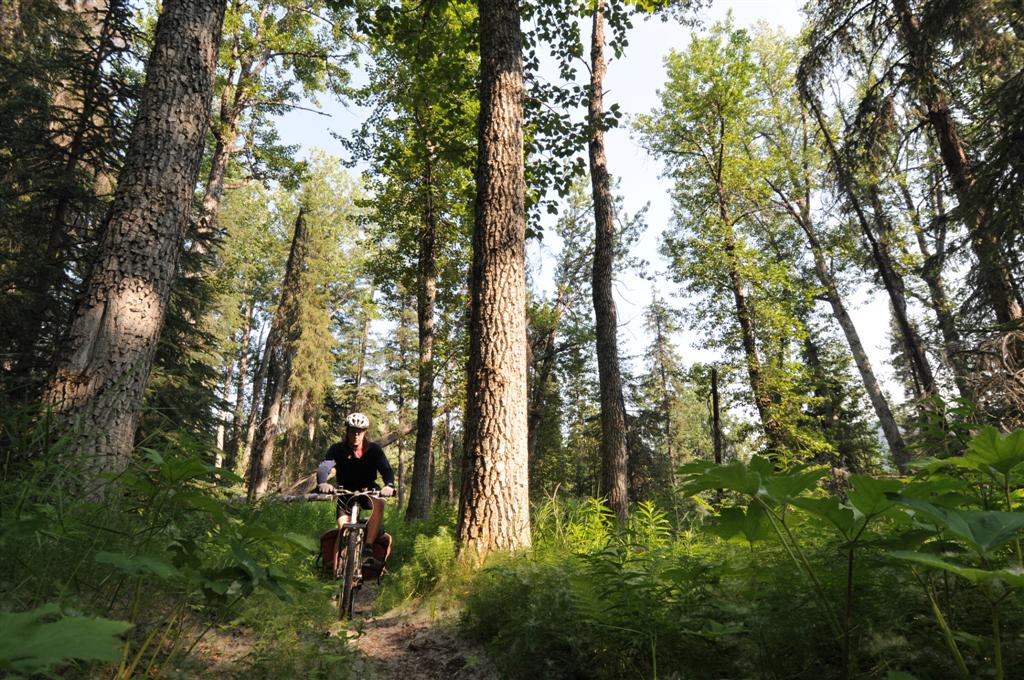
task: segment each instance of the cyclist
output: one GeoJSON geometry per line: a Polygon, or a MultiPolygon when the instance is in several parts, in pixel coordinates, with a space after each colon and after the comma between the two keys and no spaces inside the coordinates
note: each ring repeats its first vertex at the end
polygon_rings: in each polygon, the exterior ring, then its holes
{"type": "MultiPolygon", "coordinates": [[[[358,491],[377,487],[376,479],[379,472],[385,485],[379,494],[386,497],[394,494],[394,473],[380,445],[366,440],[366,432],[369,426],[369,419],[364,413],[354,412],[347,416],[345,438],[328,449],[324,460],[319,466],[317,472],[317,492],[322,493],[333,493],[336,488],[326,481],[332,469],[336,469],[337,485],[343,490],[358,491]]],[[[371,509],[371,515],[368,521],[363,550],[363,557],[373,557],[372,545],[377,538],[382,523],[384,503],[381,499],[340,494],[337,503],[337,519],[339,527],[343,526],[354,500],[364,509],[371,509]]]]}

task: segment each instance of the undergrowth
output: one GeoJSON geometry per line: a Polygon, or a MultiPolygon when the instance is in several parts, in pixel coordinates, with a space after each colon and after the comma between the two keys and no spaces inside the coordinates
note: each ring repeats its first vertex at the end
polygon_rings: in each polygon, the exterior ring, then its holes
{"type": "Polygon", "coordinates": [[[266,503],[256,507],[230,501],[228,488],[241,482],[229,472],[208,465],[209,452],[181,432],[159,439],[160,445],[138,447],[134,462],[111,483],[105,496],[81,488],[78,452],[70,451],[48,431],[45,416],[7,413],[3,420],[4,461],[0,489],[0,674],[17,678],[60,671],[61,677],[250,676],[348,677],[348,651],[343,637],[325,635],[337,619],[329,594],[310,567],[323,509],[310,507],[282,510],[266,503]],[[244,632],[243,654],[233,664],[217,664],[200,653],[231,630],[244,632]]]}
{"type": "Polygon", "coordinates": [[[495,559],[470,582],[463,620],[466,631],[487,645],[497,664],[510,678],[889,678],[1007,678],[1024,662],[1024,610],[1019,593],[1024,581],[1020,541],[1024,432],[1006,436],[985,428],[950,457],[919,462],[914,478],[889,479],[855,476],[839,498],[822,485],[825,469],[804,466],[783,472],[761,458],[720,466],[704,462],[682,468],[683,490],[695,503],[682,525],[672,527],[664,513],[642,502],[622,528],[600,501],[549,500],[534,511],[534,549],[529,553],[495,559]]]}
{"type": "MultiPolygon", "coordinates": [[[[1019,596],[1024,580],[1020,539],[1024,432],[1005,437],[985,429],[944,458],[919,462],[913,478],[887,479],[855,475],[839,493],[823,484],[824,469],[805,466],[781,471],[764,459],[684,466],[679,491],[688,498],[670,518],[651,503],[639,503],[623,527],[599,500],[549,499],[533,509],[533,549],[517,555],[496,555],[475,573],[457,564],[453,509],[437,507],[430,520],[406,522],[399,507],[388,506],[384,524],[395,540],[386,578],[374,601],[376,613],[411,604],[435,610],[460,609],[463,630],[487,647],[497,668],[508,678],[762,678],[853,679],[1008,678],[1024,661],[1024,607],[1019,596]]],[[[138,450],[135,463],[116,480],[117,493],[94,503],[76,487],[76,459],[45,431],[45,419],[30,418],[32,426],[3,420],[5,452],[0,490],[0,674],[16,677],[59,673],[61,677],[247,677],[350,678],[354,661],[335,608],[338,584],[320,581],[314,560],[319,533],[335,525],[331,503],[239,503],[230,499],[239,479],[204,462],[209,453],[180,433],[138,450]],[[234,646],[231,662],[218,659],[234,646]]]]}

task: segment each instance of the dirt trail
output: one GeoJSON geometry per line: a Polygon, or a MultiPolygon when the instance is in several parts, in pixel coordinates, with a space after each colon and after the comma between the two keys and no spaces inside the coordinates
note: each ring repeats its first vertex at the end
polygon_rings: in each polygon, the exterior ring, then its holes
{"type": "Polygon", "coordinates": [[[362,654],[356,665],[357,676],[369,678],[407,677],[428,680],[454,679],[459,680],[497,680],[499,675],[482,650],[462,638],[455,629],[453,613],[440,613],[435,616],[425,609],[396,609],[376,617],[369,615],[376,588],[364,587],[354,602],[352,623],[349,628],[350,644],[362,654]]]}

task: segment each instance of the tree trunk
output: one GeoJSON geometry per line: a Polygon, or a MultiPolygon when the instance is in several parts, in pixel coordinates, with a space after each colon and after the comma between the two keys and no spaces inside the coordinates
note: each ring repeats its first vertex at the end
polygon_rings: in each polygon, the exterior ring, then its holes
{"type": "Polygon", "coordinates": [[[242,421],[244,417],[244,399],[246,383],[248,379],[248,360],[251,338],[254,301],[245,301],[243,309],[243,321],[238,360],[238,373],[236,385],[236,396],[233,410],[232,429],[225,455],[227,468],[235,469],[238,461],[242,434],[242,421]]]}
{"type": "Polygon", "coordinates": [[[284,424],[285,436],[280,458],[281,462],[278,471],[278,481],[282,487],[286,485],[288,481],[297,477],[301,467],[302,452],[305,447],[304,443],[306,426],[305,416],[309,405],[309,395],[305,391],[298,393],[289,390],[288,399],[288,407],[284,424]]]}
{"type": "Polygon", "coordinates": [[[288,385],[294,353],[295,326],[297,307],[295,296],[299,294],[301,281],[309,246],[309,234],[305,221],[305,207],[301,207],[296,219],[295,231],[282,285],[281,296],[268,337],[266,351],[268,364],[263,407],[252,455],[248,494],[250,499],[258,499],[267,492],[273,463],[278,425],[285,396],[288,392],[288,385]]]}
{"type": "Polygon", "coordinates": [[[451,415],[449,411],[445,416],[445,430],[444,445],[445,463],[446,499],[449,506],[453,505],[455,500],[454,479],[454,440],[451,429],[451,415]]]}
{"type": "Polygon", "coordinates": [[[714,456],[714,460],[717,465],[723,464],[723,441],[720,414],[718,379],[718,369],[713,367],[711,371],[712,420],[712,435],[714,456]]]}
{"type": "Polygon", "coordinates": [[[673,387],[667,364],[669,353],[668,346],[670,342],[663,318],[660,314],[655,317],[655,344],[656,370],[658,374],[662,397],[661,405],[664,422],[663,438],[664,438],[667,469],[666,479],[670,489],[675,489],[675,466],[674,433],[672,414],[672,391],[673,387]]]}
{"type": "Polygon", "coordinates": [[[412,483],[406,515],[406,519],[425,519],[429,516],[433,497],[432,476],[434,377],[433,345],[434,341],[434,312],[436,293],[436,263],[435,244],[437,219],[433,203],[434,181],[432,170],[432,160],[428,150],[423,180],[426,197],[426,207],[419,241],[419,268],[417,286],[417,305],[419,352],[417,426],[412,472],[412,483]]]}
{"type": "MultiPolygon", "coordinates": [[[[942,277],[945,262],[944,237],[938,240],[939,246],[936,252],[932,253],[926,239],[924,226],[906,182],[901,178],[898,183],[906,208],[911,220],[920,253],[923,260],[919,275],[925,282],[929,291],[928,302],[935,316],[943,340],[942,355],[944,362],[953,375],[955,383],[962,398],[971,401],[975,398],[966,378],[967,368],[963,359],[962,343],[955,322],[942,277]]],[[[932,193],[937,216],[937,221],[941,223],[945,218],[942,198],[941,179],[936,176],[932,193]]],[[[940,224],[940,229],[945,230],[945,226],[940,224]]]]}
{"type": "MultiPolygon", "coordinates": [[[[840,184],[855,214],[891,303],[899,331],[900,339],[907,353],[915,378],[921,382],[921,392],[933,393],[935,385],[923,345],[908,315],[902,277],[894,269],[891,259],[876,235],[858,197],[854,181],[835,144],[816,99],[805,92],[805,100],[811,109],[824,139],[840,184]]],[[[877,190],[872,189],[880,232],[884,232],[882,208],[877,198],[877,190]]]]}
{"type": "Polygon", "coordinates": [[[265,494],[269,486],[274,456],[278,426],[286,392],[290,369],[287,358],[285,348],[274,348],[270,356],[263,406],[251,458],[248,492],[249,500],[257,500],[265,494]]]}
{"type": "Polygon", "coordinates": [[[364,305],[363,310],[363,330],[361,338],[356,370],[356,375],[354,379],[354,390],[351,411],[359,411],[361,404],[361,389],[364,377],[366,357],[368,350],[369,342],[369,332],[371,317],[368,307],[364,305]]]}
{"type": "Polygon", "coordinates": [[[892,303],[893,311],[908,360],[917,380],[922,387],[918,398],[939,393],[938,389],[924,345],[916,326],[909,315],[906,299],[906,286],[902,275],[897,270],[891,248],[893,237],[893,230],[881,200],[877,186],[873,185],[867,189],[875,216],[876,238],[869,228],[864,232],[870,243],[872,254],[892,303]]]}
{"type": "Polygon", "coordinates": [[[71,432],[70,449],[82,453],[80,469],[92,481],[101,473],[122,470],[129,461],[144,387],[148,379],[163,321],[197,179],[209,113],[218,45],[225,7],[224,0],[167,0],[159,18],[138,113],[102,245],[45,397],[71,432]]]}
{"type": "Polygon", "coordinates": [[[839,292],[838,287],[825,259],[825,253],[810,215],[810,195],[804,196],[798,208],[790,208],[791,215],[801,228],[807,238],[814,262],[815,271],[838,323],[844,334],[872,406],[878,419],[895,464],[901,472],[905,472],[905,465],[909,458],[909,454],[887,400],[880,387],[857,330],[839,292]]]}
{"type": "Polygon", "coordinates": [[[471,283],[470,335],[465,446],[458,526],[461,558],[475,563],[495,550],[524,548],[530,546],[527,443],[527,406],[525,300],[525,195],[523,117],[523,68],[519,5],[517,0],[482,0],[479,4],[481,65],[478,163],[476,177],[477,193],[471,283]]]}
{"type": "Polygon", "coordinates": [[[191,247],[193,252],[206,254],[210,241],[216,236],[215,223],[224,191],[226,174],[232,157],[237,151],[235,144],[243,111],[250,105],[249,95],[267,65],[270,54],[266,51],[257,59],[240,59],[236,43],[233,63],[221,94],[218,115],[212,127],[215,143],[209,170],[191,247]],[[235,82],[235,66],[239,71],[235,82]]]}
{"type": "Polygon", "coordinates": [[[730,288],[733,295],[746,363],[747,371],[755,404],[767,441],[769,452],[776,454],[784,449],[787,438],[775,413],[775,401],[766,383],[763,371],[763,366],[757,346],[755,322],[746,290],[746,284],[741,273],[736,251],[738,247],[735,236],[733,224],[724,193],[720,189],[718,198],[720,218],[725,229],[724,238],[724,249],[726,256],[730,288]]]}
{"type": "Polygon", "coordinates": [[[233,380],[234,364],[233,360],[229,362],[225,370],[225,377],[222,389],[222,407],[218,409],[218,422],[216,434],[216,451],[214,463],[216,467],[222,467],[224,462],[225,440],[228,412],[226,406],[228,402],[228,397],[233,380]]]}
{"type": "Polygon", "coordinates": [[[538,351],[532,351],[530,363],[534,366],[534,379],[530,396],[528,402],[528,457],[531,467],[535,463],[539,427],[544,415],[547,404],[545,400],[547,384],[555,365],[556,353],[555,342],[556,336],[565,305],[565,296],[560,290],[556,300],[554,317],[550,328],[544,337],[543,347],[538,351]]]}
{"type": "Polygon", "coordinates": [[[600,390],[602,482],[601,491],[618,518],[624,521],[628,516],[627,452],[625,412],[617,346],[617,321],[613,290],[615,243],[614,211],[604,143],[603,118],[603,83],[607,68],[604,53],[604,0],[595,0],[591,49],[591,76],[588,124],[590,128],[589,155],[596,229],[592,284],[600,390]]]}
{"type": "Polygon", "coordinates": [[[259,417],[262,411],[263,394],[269,369],[270,355],[267,350],[271,345],[271,338],[268,332],[259,364],[259,368],[253,382],[252,395],[249,416],[247,421],[244,445],[241,450],[241,454],[235,468],[236,472],[243,478],[248,478],[250,470],[251,456],[259,421],[259,417]]]}
{"type": "MultiPolygon", "coordinates": [[[[398,508],[402,507],[404,502],[406,487],[404,460],[404,438],[399,438],[398,442],[397,465],[397,504],[398,508]]],[[[410,519],[407,511],[406,520],[410,519]]]]}
{"type": "Polygon", "coordinates": [[[941,157],[964,215],[973,252],[978,261],[980,289],[995,313],[997,322],[1001,324],[1018,323],[1024,318],[1024,310],[1015,290],[1013,276],[1003,252],[999,236],[993,225],[985,197],[977,195],[977,180],[971,159],[961,137],[946,95],[936,77],[929,37],[922,33],[918,19],[914,14],[907,0],[894,0],[893,6],[899,21],[901,37],[909,57],[915,93],[926,113],[927,122],[938,144],[941,157]]]}
{"type": "Polygon", "coordinates": [[[843,332],[861,377],[867,394],[878,419],[895,465],[901,472],[905,472],[905,466],[909,459],[909,453],[886,398],[883,394],[857,330],[839,293],[833,277],[828,270],[821,252],[820,244],[812,243],[814,251],[815,267],[834,314],[843,332]]]}

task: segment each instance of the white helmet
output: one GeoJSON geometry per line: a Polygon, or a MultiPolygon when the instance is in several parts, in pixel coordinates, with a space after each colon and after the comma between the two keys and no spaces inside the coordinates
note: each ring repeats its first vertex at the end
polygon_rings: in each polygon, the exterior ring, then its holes
{"type": "Polygon", "coordinates": [[[355,429],[364,430],[369,427],[369,419],[365,414],[358,412],[354,412],[347,416],[346,421],[347,426],[355,429]]]}

